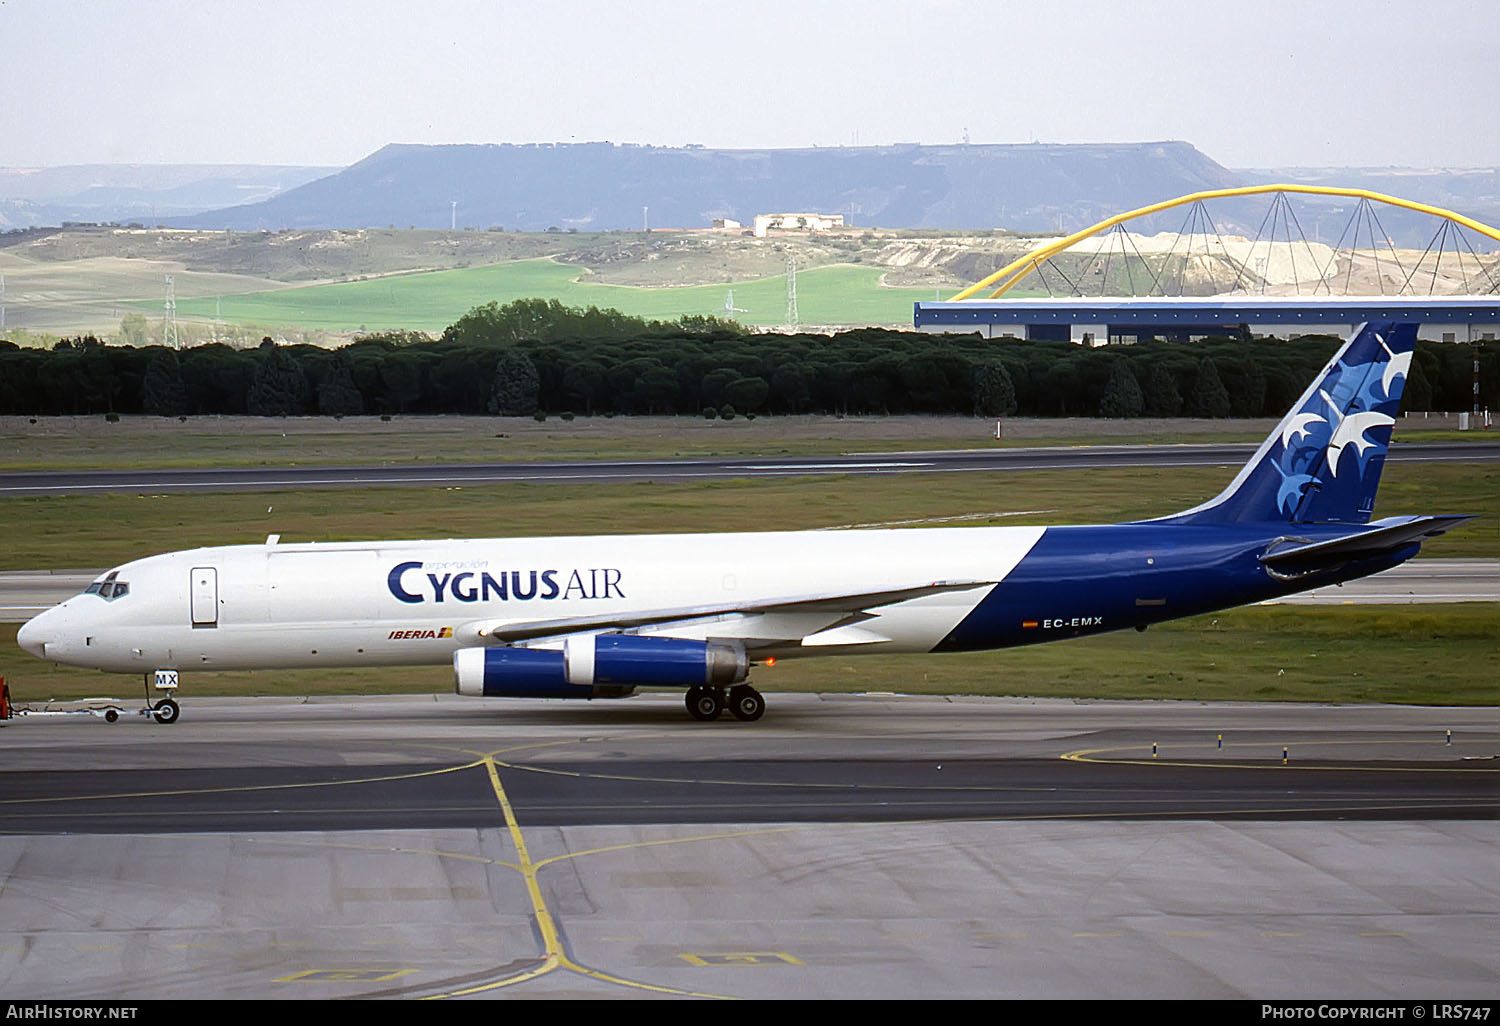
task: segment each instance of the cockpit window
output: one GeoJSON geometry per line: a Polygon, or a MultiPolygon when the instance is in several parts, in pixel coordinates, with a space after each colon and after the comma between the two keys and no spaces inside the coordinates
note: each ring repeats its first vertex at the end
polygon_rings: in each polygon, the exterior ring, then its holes
{"type": "Polygon", "coordinates": [[[111,571],[103,580],[94,582],[85,590],[85,594],[96,594],[107,600],[113,600],[126,596],[129,591],[129,583],[117,579],[118,571],[111,571]]]}

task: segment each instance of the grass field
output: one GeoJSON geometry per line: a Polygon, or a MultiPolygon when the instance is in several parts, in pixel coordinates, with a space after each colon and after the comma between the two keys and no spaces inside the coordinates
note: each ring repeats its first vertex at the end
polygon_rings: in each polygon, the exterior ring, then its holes
{"type": "Polygon", "coordinates": [[[213,318],[215,297],[281,287],[276,281],[250,275],[198,271],[162,261],[105,257],[59,262],[29,260],[0,249],[0,274],[5,277],[7,323],[12,330],[19,327],[46,334],[71,334],[94,330],[118,338],[123,315],[140,311],[155,321],[153,328],[159,333],[162,313],[165,274],[171,274],[179,302],[195,296],[213,318]]]}
{"type": "MultiPolygon", "coordinates": [[[[1071,698],[1484,705],[1500,705],[1500,652],[1495,643],[1495,608],[1487,603],[1409,607],[1251,607],[1159,625],[1143,633],[1128,631],[1048,645],[989,652],[925,656],[869,656],[780,661],[774,668],[756,668],[753,681],[768,694],[794,691],[1027,696],[1071,698]]],[[[452,671],[446,666],[350,670],[199,673],[185,675],[181,697],[190,709],[193,696],[435,693],[452,691],[452,671]]],[[[0,626],[0,652],[10,653],[5,674],[16,702],[40,703],[93,697],[138,698],[144,693],[139,678],[52,666],[19,654],[14,645],[15,624],[0,626]]]]}
{"type": "MultiPolygon", "coordinates": [[[[943,518],[950,523],[992,524],[1109,523],[1167,514],[1188,507],[1218,492],[1232,475],[1232,469],[1209,467],[830,477],[661,484],[648,482],[615,485],[529,484],[438,489],[393,488],[151,495],[99,495],[0,499],[0,522],[27,526],[6,538],[0,569],[102,567],[152,553],[209,544],[256,543],[277,532],[286,542],[425,538],[610,534],[807,529],[943,518]]],[[[1431,512],[1474,512],[1479,518],[1425,545],[1424,555],[1436,558],[1492,558],[1500,555],[1500,470],[1487,466],[1406,463],[1388,467],[1376,516],[1431,512]]]]}
{"type": "MultiPolygon", "coordinates": [[[[1260,442],[1273,427],[1271,420],[1007,418],[1002,439],[994,439],[995,420],[961,416],[772,416],[710,421],[700,417],[579,417],[573,420],[463,416],[397,416],[386,422],[377,418],[206,416],[183,419],[127,415],[112,423],[101,416],[0,417],[0,471],[322,465],[431,464],[435,463],[775,456],[1045,446],[1172,444],[1211,442],[1260,442]]],[[[1452,419],[1414,417],[1402,421],[1396,440],[1399,446],[1436,442],[1485,442],[1489,434],[1431,429],[1452,419]]]]}
{"type": "Polygon", "coordinates": [[[738,319],[749,326],[786,323],[785,260],[790,253],[798,260],[799,323],[811,325],[911,324],[911,301],[949,295],[965,283],[931,264],[931,258],[960,248],[1009,251],[1019,244],[980,234],[937,239],[930,233],[796,233],[769,240],[707,232],[522,233],[372,229],[338,231],[212,232],[73,229],[0,250],[0,273],[7,279],[8,323],[16,341],[50,344],[47,336],[92,332],[118,341],[125,313],[144,314],[160,338],[165,274],[174,277],[180,329],[197,339],[215,335],[253,341],[263,332],[335,345],[353,331],[404,328],[438,332],[475,305],[527,297],[555,298],[572,305],[610,305],[632,314],[673,318],[687,314],[722,314],[731,288],[738,319]],[[910,288],[881,288],[886,274],[910,288]]]}
{"type": "MultiPolygon", "coordinates": [[[[786,324],[786,279],[780,276],[733,284],[651,288],[589,283],[586,269],[541,259],[226,296],[219,316],[230,322],[281,325],[333,331],[397,328],[439,332],[474,307],[494,300],[502,304],[522,298],[556,299],[569,306],[613,308],[629,315],[672,320],[687,314],[725,316],[726,295],[732,288],[737,321],[754,327],[786,324]]],[[[838,265],[802,270],[796,275],[800,323],[822,325],[911,324],[913,301],[936,298],[932,289],[881,289],[881,268],[838,265]]],[[[215,299],[179,299],[178,317],[211,321],[215,314],[215,299]]],[[[141,310],[160,308],[143,302],[141,310]]]]}
{"type": "Polygon", "coordinates": [[[1007,419],[1002,441],[994,440],[994,420],[959,416],[853,417],[806,415],[706,420],[701,417],[580,417],[573,420],[463,416],[398,416],[384,422],[377,417],[194,417],[183,419],[127,415],[112,423],[101,417],[0,417],[0,470],[115,469],[157,467],[425,464],[452,462],[540,460],[592,460],[735,456],[827,455],[840,453],[1056,445],[1173,443],[1200,441],[1260,441],[1273,426],[1269,420],[1157,420],[1105,421],[1081,418],[1007,419]]]}

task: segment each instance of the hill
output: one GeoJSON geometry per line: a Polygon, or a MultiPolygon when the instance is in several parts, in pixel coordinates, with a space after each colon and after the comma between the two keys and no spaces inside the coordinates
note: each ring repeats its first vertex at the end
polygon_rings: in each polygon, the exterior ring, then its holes
{"type": "Polygon", "coordinates": [[[261,200],[334,172],[337,168],[296,166],[91,164],[41,168],[0,167],[0,231],[76,222],[139,222],[153,226],[164,218],[261,200]]]}
{"type": "Polygon", "coordinates": [[[758,213],[789,211],[843,213],[850,224],[897,228],[1007,228],[1027,232],[1077,228],[1119,211],[1181,193],[1240,184],[1241,178],[1183,142],[1100,145],[973,145],[734,150],[603,144],[389,145],[345,170],[256,203],[174,219],[173,226],[243,230],[390,226],[432,228],[496,226],[515,231],[607,231],[662,227],[698,227],[724,216],[748,223],[758,213]]]}

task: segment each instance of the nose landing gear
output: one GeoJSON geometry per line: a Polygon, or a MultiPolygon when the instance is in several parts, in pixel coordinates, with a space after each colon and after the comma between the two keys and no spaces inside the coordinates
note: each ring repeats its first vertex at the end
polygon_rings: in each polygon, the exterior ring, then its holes
{"type": "Polygon", "coordinates": [[[157,669],[151,674],[146,675],[147,695],[146,699],[150,715],[160,724],[171,724],[176,722],[180,714],[180,705],[170,696],[178,687],[179,675],[177,670],[157,669]],[[166,691],[167,695],[153,702],[150,695],[152,685],[159,691],[166,691]]]}

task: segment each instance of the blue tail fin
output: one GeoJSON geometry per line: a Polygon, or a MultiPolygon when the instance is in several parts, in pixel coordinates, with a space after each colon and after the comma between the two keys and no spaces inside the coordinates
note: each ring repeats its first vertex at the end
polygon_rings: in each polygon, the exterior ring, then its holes
{"type": "Polygon", "coordinates": [[[1179,523],[1270,522],[1368,524],[1415,345],[1417,324],[1369,322],[1344,345],[1227,488],[1210,502],[1162,520],[1179,523]]]}

